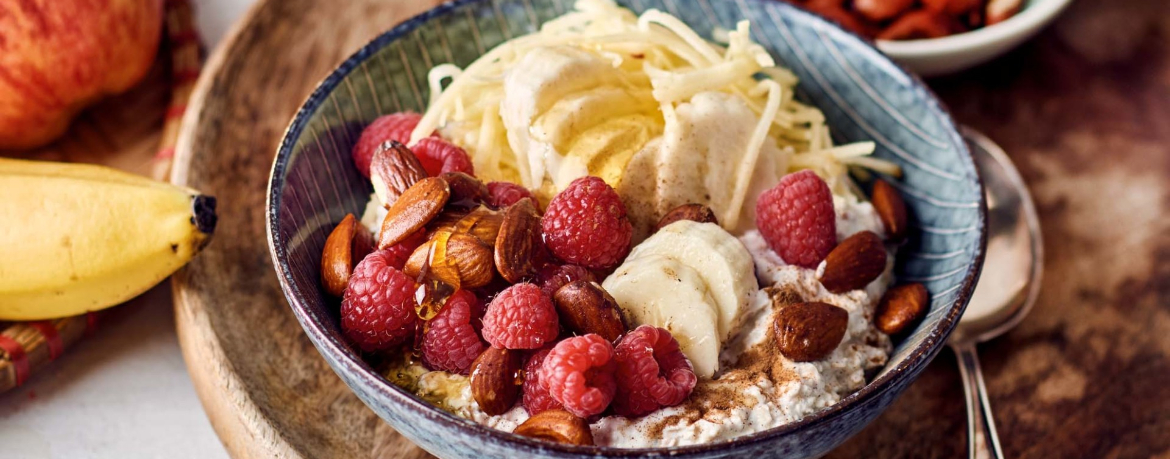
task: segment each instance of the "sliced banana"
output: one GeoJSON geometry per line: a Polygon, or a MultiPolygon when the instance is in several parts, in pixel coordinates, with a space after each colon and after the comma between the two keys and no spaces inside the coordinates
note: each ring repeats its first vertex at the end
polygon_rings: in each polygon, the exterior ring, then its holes
{"type": "Polygon", "coordinates": [[[759,289],[750,254],[740,241],[716,224],[682,220],[666,226],[634,248],[629,258],[634,259],[653,254],[673,258],[691,268],[700,275],[717,304],[719,321],[718,328],[721,340],[726,340],[737,325],[754,292],[759,289]]]}
{"type": "Polygon", "coordinates": [[[603,286],[615,299],[635,326],[646,324],[667,329],[678,340],[682,351],[692,363],[697,377],[711,378],[718,367],[718,359],[722,344],[721,334],[718,330],[719,316],[716,304],[706,284],[696,271],[674,258],[653,254],[646,254],[635,259],[631,257],[613,274],[604,281],[603,286]]]}

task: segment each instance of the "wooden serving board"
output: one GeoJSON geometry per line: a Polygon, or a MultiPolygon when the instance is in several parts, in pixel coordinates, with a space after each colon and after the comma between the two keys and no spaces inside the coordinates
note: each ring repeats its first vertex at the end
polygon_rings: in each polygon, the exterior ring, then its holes
{"type": "MultiPolygon", "coordinates": [[[[1005,59],[963,75],[932,82],[960,121],[986,131],[1014,157],[1033,188],[1043,220],[1048,258],[1040,303],[1019,329],[983,348],[988,384],[1008,457],[1147,457],[1170,452],[1170,328],[1170,155],[1170,28],[1162,0],[1081,0],[1055,29],[1005,59]]],[[[358,0],[342,3],[301,0],[266,0],[254,7],[210,60],[192,100],[178,146],[173,180],[218,196],[221,219],[213,244],[173,281],[180,341],[195,387],[221,440],[234,457],[426,457],[365,407],[332,372],[301,331],[280,291],[267,249],[264,228],[265,187],[276,146],[293,113],[319,80],[367,40],[438,1],[358,0]]],[[[946,351],[884,415],[829,457],[961,457],[966,453],[963,399],[954,358],[946,351]]]]}

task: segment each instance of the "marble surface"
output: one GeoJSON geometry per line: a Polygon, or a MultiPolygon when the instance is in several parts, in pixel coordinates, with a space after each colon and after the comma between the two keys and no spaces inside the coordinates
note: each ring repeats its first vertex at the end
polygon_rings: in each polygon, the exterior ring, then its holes
{"type": "MultiPolygon", "coordinates": [[[[0,396],[0,457],[16,459],[135,458],[212,459],[228,457],[205,415],[188,376],[177,341],[169,283],[165,283],[116,311],[95,336],[86,339],[24,385],[0,396]]],[[[208,49],[212,48],[251,4],[253,0],[194,0],[200,32],[208,49]]]]}

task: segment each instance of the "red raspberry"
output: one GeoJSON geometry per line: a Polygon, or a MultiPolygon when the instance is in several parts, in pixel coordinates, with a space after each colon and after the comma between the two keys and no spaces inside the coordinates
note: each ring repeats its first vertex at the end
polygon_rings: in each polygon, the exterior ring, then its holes
{"type": "Polygon", "coordinates": [[[661,407],[678,405],[690,394],[698,381],[690,363],[680,349],[678,343],[668,330],[643,324],[620,339],[615,351],[617,390],[614,400],[614,413],[629,417],[645,415],[661,407]]]}
{"type": "Polygon", "coordinates": [[[396,269],[403,270],[406,263],[413,252],[426,241],[425,231],[419,231],[401,242],[385,249],[389,254],[390,260],[390,265],[396,269]]]}
{"type": "Polygon", "coordinates": [[[529,283],[518,283],[497,294],[488,307],[483,320],[482,332],[484,337],[493,347],[507,349],[537,349],[556,339],[559,332],[559,319],[551,299],[536,286],[529,283]]]}
{"type": "Polygon", "coordinates": [[[486,347],[476,332],[473,323],[481,318],[483,309],[478,299],[470,291],[460,290],[450,296],[438,314],[427,323],[425,333],[421,343],[422,358],[427,367],[433,370],[439,370],[468,375],[473,362],[486,347]]]}
{"type": "Polygon", "coordinates": [[[345,290],[340,309],[342,330],[346,337],[363,351],[370,352],[386,350],[402,343],[414,335],[418,321],[415,311],[414,293],[416,288],[415,282],[390,264],[394,261],[389,251],[380,250],[371,253],[355,267],[345,290]]]}
{"type": "Polygon", "coordinates": [[[832,196],[828,185],[812,171],[806,170],[784,176],[778,185],[766,191],[759,196],[756,207],[756,218],[758,229],[771,248],[788,263],[808,268],[815,268],[836,245],[836,224],[832,196]]]}
{"type": "Polygon", "coordinates": [[[584,177],[576,180],[552,199],[542,219],[542,230],[546,245],[557,258],[592,269],[607,269],[617,265],[629,252],[632,230],[626,209],[617,193],[601,179],[596,177],[584,177]]]}
{"type": "Polygon", "coordinates": [[[352,155],[355,165],[363,176],[369,178],[372,158],[377,148],[383,143],[390,140],[395,140],[405,145],[409,141],[411,133],[420,121],[423,116],[412,112],[403,112],[382,116],[376,119],[364,129],[352,151],[352,155]]]}
{"type": "Polygon", "coordinates": [[[507,182],[489,182],[487,185],[490,195],[490,200],[489,204],[497,208],[503,208],[511,205],[526,197],[533,199],[533,203],[536,203],[536,198],[529,190],[518,184],[507,182]]]}
{"type": "Polygon", "coordinates": [[[522,404],[530,416],[552,409],[563,409],[562,405],[553,398],[546,387],[541,383],[541,371],[543,363],[552,348],[548,347],[537,352],[531,356],[524,366],[524,375],[522,404]]]}
{"type": "Polygon", "coordinates": [[[553,263],[548,263],[537,274],[542,291],[551,298],[555,295],[556,291],[565,285],[578,280],[596,281],[594,275],[588,270],[580,266],[568,264],[564,265],[560,265],[553,263]]]}
{"type": "Polygon", "coordinates": [[[557,344],[547,356],[542,366],[541,381],[555,400],[563,405],[566,410],[579,417],[585,418],[602,413],[614,398],[616,387],[615,376],[614,349],[610,342],[595,333],[568,338],[557,344]]]}
{"type": "Polygon", "coordinates": [[[423,167],[429,175],[436,176],[448,172],[461,172],[474,176],[473,166],[470,158],[465,150],[438,137],[423,138],[410,149],[419,160],[423,167]]]}

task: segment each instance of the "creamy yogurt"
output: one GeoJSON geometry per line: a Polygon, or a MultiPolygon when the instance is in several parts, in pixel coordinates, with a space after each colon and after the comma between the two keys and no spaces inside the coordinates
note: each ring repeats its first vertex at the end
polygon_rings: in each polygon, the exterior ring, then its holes
{"type": "MultiPolygon", "coordinates": [[[[877,302],[892,280],[892,256],[885,272],[864,289],[838,294],[829,293],[818,281],[820,271],[787,264],[770,248],[757,230],[749,230],[739,239],[751,254],[760,285],[766,288],[756,292],[739,325],[720,353],[720,369],[713,379],[700,381],[690,399],[679,406],[664,408],[640,418],[632,419],[616,416],[605,417],[591,424],[595,442],[600,445],[630,448],[693,445],[734,438],[791,423],[831,406],[865,385],[867,374],[884,366],[892,347],[890,339],[872,325],[872,316],[877,302]],[[848,328],[839,346],[827,357],[819,361],[800,363],[789,360],[776,352],[771,341],[773,300],[769,290],[773,288],[787,292],[804,301],[820,301],[843,308],[849,315],[848,328]]],[[[474,401],[466,377],[439,372],[429,372],[419,379],[419,393],[447,395],[443,406],[459,416],[499,430],[512,431],[529,417],[520,404],[503,415],[491,416],[482,412],[474,401]]],[[[836,206],[839,237],[844,238],[864,229],[882,234],[881,223],[871,205],[839,199],[836,206]]]]}

